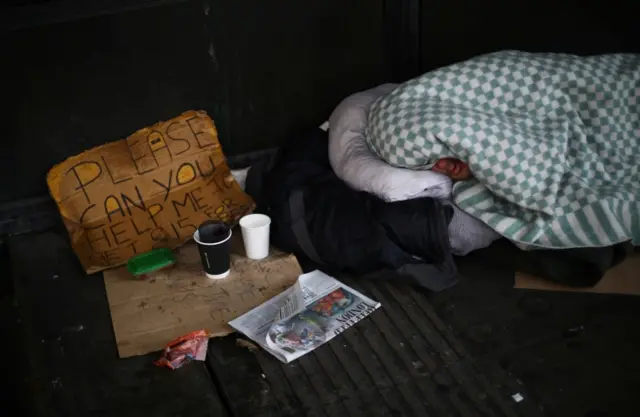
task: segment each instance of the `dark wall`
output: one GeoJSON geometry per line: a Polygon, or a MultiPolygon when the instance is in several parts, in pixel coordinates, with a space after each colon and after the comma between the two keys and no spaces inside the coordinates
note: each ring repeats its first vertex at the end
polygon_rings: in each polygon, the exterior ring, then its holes
{"type": "Polygon", "coordinates": [[[214,109],[225,148],[232,153],[243,152],[277,145],[293,131],[322,123],[342,98],[349,94],[385,81],[386,73],[382,1],[361,0],[269,1],[226,1],[224,7],[215,7],[221,2],[209,0],[206,18],[211,40],[208,52],[212,67],[219,80],[214,96],[224,98],[218,101],[214,109]]]}
{"type": "Polygon", "coordinates": [[[593,2],[574,0],[485,0],[481,1],[467,0],[418,0],[420,4],[420,54],[421,70],[425,71],[466,59],[481,54],[506,49],[515,49],[533,52],[563,52],[583,55],[618,52],[640,52],[640,40],[634,2],[626,0],[613,0],[593,2]]]}
{"type": "Polygon", "coordinates": [[[102,143],[124,137],[138,129],[190,109],[204,109],[215,119],[226,155],[231,155],[276,146],[297,130],[322,123],[343,96],[391,79],[396,68],[384,54],[399,52],[385,46],[386,30],[383,0],[288,0],[268,1],[256,0],[161,2],[128,0],[84,2],[66,0],[15,7],[2,14],[10,66],[3,80],[7,107],[0,168],[0,203],[46,194],[45,176],[48,169],[65,158],[102,143]]]}
{"type": "Polygon", "coordinates": [[[388,81],[403,81],[424,71],[484,53],[507,48],[540,51],[559,51],[583,54],[639,50],[637,27],[630,3],[614,0],[594,6],[574,0],[507,1],[503,0],[184,0],[13,0],[9,8],[0,9],[0,26],[3,30],[3,96],[4,102],[0,176],[0,204],[46,194],[45,175],[51,166],[88,148],[129,135],[137,129],[191,109],[204,109],[216,120],[227,156],[276,146],[297,130],[321,123],[345,95],[388,81]]]}

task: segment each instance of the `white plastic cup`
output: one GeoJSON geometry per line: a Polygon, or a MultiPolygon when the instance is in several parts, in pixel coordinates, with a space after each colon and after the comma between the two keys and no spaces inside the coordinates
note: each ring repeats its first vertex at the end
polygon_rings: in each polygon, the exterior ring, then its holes
{"type": "Polygon", "coordinates": [[[239,224],[240,224],[245,248],[246,256],[251,259],[258,260],[266,258],[269,254],[269,236],[271,219],[267,215],[261,214],[250,214],[241,218],[239,224]]]}

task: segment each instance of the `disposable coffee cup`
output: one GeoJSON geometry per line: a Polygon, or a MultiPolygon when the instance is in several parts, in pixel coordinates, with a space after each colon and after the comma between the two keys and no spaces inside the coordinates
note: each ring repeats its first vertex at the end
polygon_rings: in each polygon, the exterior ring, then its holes
{"type": "Polygon", "coordinates": [[[200,225],[193,236],[197,244],[204,270],[208,278],[215,279],[221,279],[227,277],[230,272],[230,259],[231,239],[232,231],[225,223],[217,221],[207,221],[200,225]]]}
{"type": "Polygon", "coordinates": [[[246,256],[251,259],[258,260],[266,258],[269,254],[269,240],[271,219],[267,216],[263,214],[250,214],[241,218],[240,222],[241,230],[243,238],[246,256]]]}

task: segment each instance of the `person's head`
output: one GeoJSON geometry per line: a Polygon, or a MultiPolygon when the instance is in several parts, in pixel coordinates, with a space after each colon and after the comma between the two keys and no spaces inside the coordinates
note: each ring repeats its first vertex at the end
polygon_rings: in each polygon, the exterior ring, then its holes
{"type": "Polygon", "coordinates": [[[470,169],[468,165],[464,162],[454,158],[444,158],[439,160],[432,166],[432,171],[440,173],[446,175],[450,178],[455,181],[463,181],[472,178],[472,174],[470,169]]]}

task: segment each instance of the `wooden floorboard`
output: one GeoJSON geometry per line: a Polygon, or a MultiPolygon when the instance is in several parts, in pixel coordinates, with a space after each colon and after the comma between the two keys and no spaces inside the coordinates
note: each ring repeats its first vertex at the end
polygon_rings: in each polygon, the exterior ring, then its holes
{"type": "MultiPolygon", "coordinates": [[[[461,346],[453,333],[439,318],[425,295],[406,285],[396,285],[382,281],[372,282],[340,276],[341,280],[381,302],[382,308],[327,344],[289,364],[283,364],[262,350],[251,351],[246,349],[237,357],[236,335],[212,341],[207,361],[213,373],[220,376],[235,416],[290,415],[324,416],[328,417],[350,415],[406,416],[540,416],[544,415],[533,401],[523,404],[515,403],[511,397],[516,378],[503,371],[485,375],[461,346]],[[247,397],[247,392],[254,393],[252,398],[247,397]]],[[[526,396],[526,388],[519,389],[526,396]]]]}
{"type": "Polygon", "coordinates": [[[636,393],[640,391],[640,332],[636,331],[640,318],[640,296],[573,293],[513,289],[513,273],[501,267],[499,259],[510,256],[508,252],[499,252],[503,247],[497,246],[458,260],[462,277],[459,285],[446,292],[431,294],[428,298],[439,317],[451,327],[453,334],[487,377],[496,372],[504,372],[514,377],[517,383],[510,388],[515,392],[525,386],[532,398],[525,398],[524,402],[534,401],[548,416],[569,417],[637,416],[636,393]],[[498,259],[497,265],[487,262],[490,258],[498,259]],[[498,367],[484,365],[497,363],[498,367]]]}
{"type": "Polygon", "coordinates": [[[238,334],[210,341],[207,360],[172,371],[153,366],[158,353],[127,359],[118,359],[102,277],[84,275],[62,230],[10,237],[6,242],[8,267],[2,270],[13,280],[12,296],[0,299],[4,333],[12,342],[9,356],[14,390],[3,390],[3,399],[21,399],[21,415],[54,416],[247,416],[256,417],[287,416],[533,416],[570,417],[637,416],[635,402],[640,386],[640,333],[636,332],[640,316],[640,297],[513,290],[513,272],[487,262],[490,257],[482,251],[459,261],[462,278],[459,286],[435,295],[395,282],[391,273],[387,281],[356,279],[340,274],[336,277],[381,302],[383,307],[342,335],[292,364],[283,364],[264,351],[237,346],[238,334]],[[516,403],[513,394],[521,394],[525,400],[516,403]]]}

